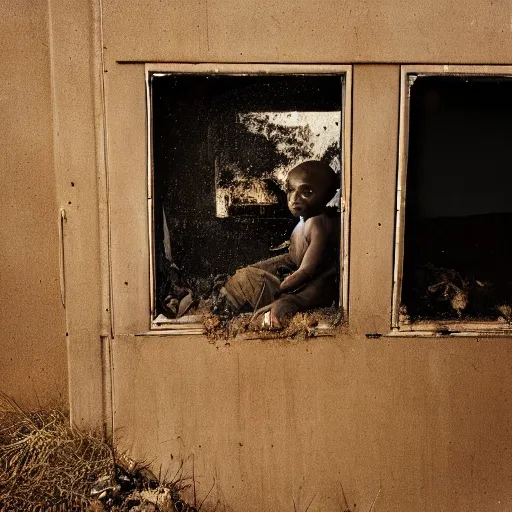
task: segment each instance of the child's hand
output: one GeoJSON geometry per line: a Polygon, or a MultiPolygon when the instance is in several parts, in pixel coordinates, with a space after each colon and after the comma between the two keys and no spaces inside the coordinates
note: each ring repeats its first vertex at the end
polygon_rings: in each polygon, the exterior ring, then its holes
{"type": "Polygon", "coordinates": [[[294,302],[286,298],[280,298],[270,304],[259,309],[254,313],[253,318],[250,323],[250,327],[254,330],[278,330],[284,327],[283,323],[286,317],[291,316],[296,313],[298,309],[294,302]]]}

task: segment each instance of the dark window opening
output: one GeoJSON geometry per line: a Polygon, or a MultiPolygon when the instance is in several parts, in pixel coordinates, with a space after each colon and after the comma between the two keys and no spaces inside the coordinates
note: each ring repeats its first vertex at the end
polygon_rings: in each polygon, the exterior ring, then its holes
{"type": "Polygon", "coordinates": [[[202,75],[170,73],[152,73],[150,77],[152,138],[155,316],[180,317],[214,295],[225,278],[241,267],[281,253],[276,248],[284,246],[297,221],[287,209],[285,183],[287,171],[303,160],[316,159],[325,161],[340,175],[341,138],[342,75],[202,75]]]}
{"type": "Polygon", "coordinates": [[[410,87],[410,117],[407,173],[403,280],[401,313],[413,320],[495,320],[510,322],[512,299],[512,245],[509,231],[512,224],[512,79],[505,77],[468,76],[464,77],[418,76],[410,87]]]}

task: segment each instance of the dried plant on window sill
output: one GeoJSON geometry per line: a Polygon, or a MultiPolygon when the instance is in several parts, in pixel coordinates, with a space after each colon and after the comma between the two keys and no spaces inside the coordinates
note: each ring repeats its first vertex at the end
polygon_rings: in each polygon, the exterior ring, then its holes
{"type": "Polygon", "coordinates": [[[283,329],[275,330],[264,329],[256,330],[250,330],[251,313],[240,314],[228,320],[222,318],[209,312],[205,312],[202,316],[206,335],[211,342],[234,339],[249,340],[258,339],[262,340],[283,339],[305,339],[320,336],[333,336],[335,331],[340,325],[342,321],[341,311],[334,307],[328,307],[297,313],[291,318],[283,329]]]}

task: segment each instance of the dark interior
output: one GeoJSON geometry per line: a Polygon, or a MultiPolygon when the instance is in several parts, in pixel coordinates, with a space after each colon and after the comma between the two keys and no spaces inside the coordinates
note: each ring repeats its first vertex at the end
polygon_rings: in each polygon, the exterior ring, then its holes
{"type": "Polygon", "coordinates": [[[510,196],[512,185],[512,79],[505,77],[464,77],[418,76],[410,90],[410,119],[405,226],[404,271],[401,301],[412,319],[477,319],[494,320],[500,317],[511,320],[507,309],[512,303],[512,248],[510,232],[512,217],[512,203],[510,196]]]}
{"type": "Polygon", "coordinates": [[[283,155],[266,139],[260,135],[234,129],[232,120],[239,112],[298,111],[341,111],[342,95],[342,79],[341,75],[303,76],[257,76],[168,74],[151,77],[151,96],[153,117],[154,213],[155,236],[157,313],[164,311],[161,299],[168,294],[169,283],[178,281],[193,290],[197,296],[208,295],[214,277],[220,274],[232,274],[239,267],[275,255],[270,249],[279,245],[287,239],[296,222],[287,209],[285,193],[273,183],[280,204],[268,209],[233,207],[229,218],[217,218],[215,207],[215,159],[222,155],[231,154],[243,161],[246,169],[264,178],[266,170],[283,163],[283,155]],[[163,211],[165,215],[170,236],[172,259],[165,258],[163,211]]]}

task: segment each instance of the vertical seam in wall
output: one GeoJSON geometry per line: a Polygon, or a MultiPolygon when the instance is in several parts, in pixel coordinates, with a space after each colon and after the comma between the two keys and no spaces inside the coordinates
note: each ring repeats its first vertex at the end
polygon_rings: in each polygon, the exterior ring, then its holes
{"type": "MultiPolygon", "coordinates": [[[[55,68],[54,45],[53,24],[51,0],[47,0],[48,14],[47,22],[48,24],[50,71],[50,86],[51,106],[53,129],[53,155],[52,155],[56,190],[55,205],[56,216],[58,214],[59,230],[61,227],[62,218],[61,201],[62,193],[60,189],[59,171],[60,161],[58,154],[59,120],[56,95],[55,76],[55,68]]],[[[70,419],[74,416],[72,412],[73,405],[71,399],[71,390],[72,386],[70,369],[71,359],[69,344],[69,320],[67,310],[64,303],[65,327],[66,353],[67,369],[66,367],[68,388],[67,390],[70,419]]],[[[62,262],[62,279],[64,284],[66,271],[64,259],[62,262]]],[[[63,232],[60,251],[65,252],[65,235],[63,232]]],[[[63,290],[65,295],[65,283],[63,290]]]]}
{"type": "Polygon", "coordinates": [[[94,16],[94,33],[93,37],[94,53],[93,71],[95,88],[95,123],[96,145],[96,156],[98,180],[99,219],[101,276],[102,282],[102,335],[108,335],[113,337],[113,324],[111,292],[112,288],[111,284],[110,223],[109,180],[107,151],[108,145],[105,99],[105,84],[104,77],[105,71],[102,8],[102,0],[97,0],[93,2],[94,16]]]}
{"type": "Polygon", "coordinates": [[[110,442],[113,440],[113,378],[112,343],[112,339],[108,336],[100,336],[102,360],[103,400],[103,434],[106,440],[110,442]]]}
{"type": "Polygon", "coordinates": [[[102,357],[103,420],[105,428],[105,437],[112,439],[114,424],[113,413],[113,397],[114,389],[112,355],[113,321],[111,250],[109,186],[108,159],[107,154],[108,143],[105,98],[105,71],[103,24],[103,9],[102,0],[95,0],[92,5],[94,18],[93,51],[94,57],[92,67],[94,90],[96,157],[98,188],[100,251],[101,293],[101,329],[100,338],[102,357]]]}

